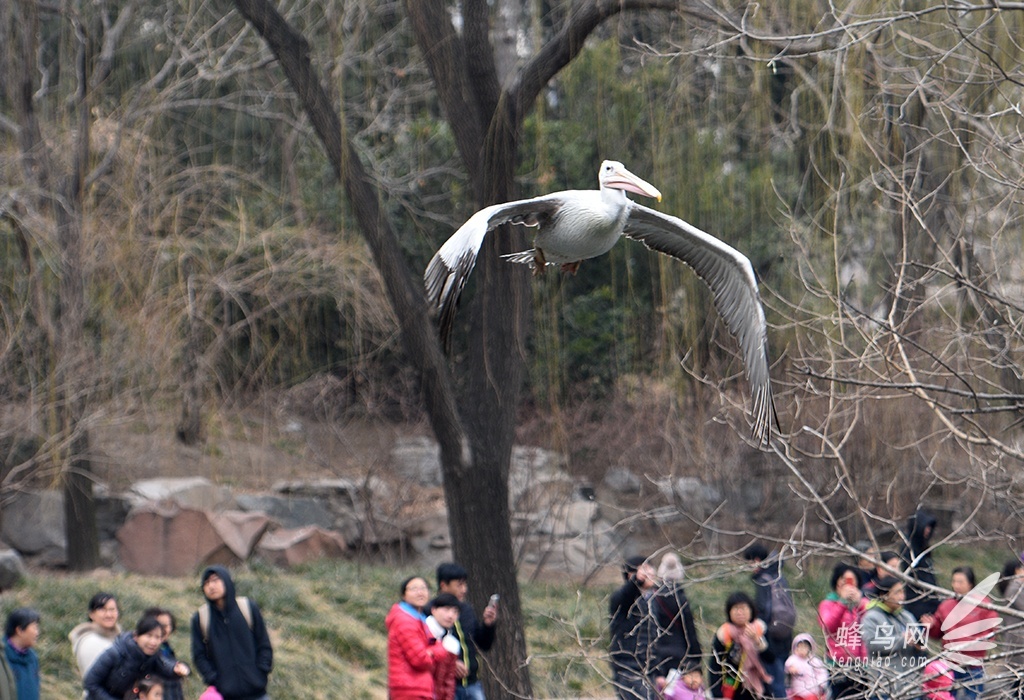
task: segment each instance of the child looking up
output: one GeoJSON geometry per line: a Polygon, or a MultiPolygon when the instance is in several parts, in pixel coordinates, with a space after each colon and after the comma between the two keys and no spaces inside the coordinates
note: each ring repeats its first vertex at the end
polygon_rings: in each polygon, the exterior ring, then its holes
{"type": "Polygon", "coordinates": [[[691,661],[680,671],[673,669],[669,673],[660,689],[665,700],[707,700],[703,679],[703,672],[699,661],[691,661]]]}

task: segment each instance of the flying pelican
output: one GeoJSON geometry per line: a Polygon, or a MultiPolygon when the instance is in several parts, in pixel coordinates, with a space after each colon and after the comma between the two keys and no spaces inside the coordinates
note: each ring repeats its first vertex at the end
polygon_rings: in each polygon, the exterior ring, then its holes
{"type": "Polygon", "coordinates": [[[753,437],[761,444],[769,443],[772,419],[778,424],[770,383],[766,323],[752,266],[748,258],[725,243],[682,220],[635,203],[625,195],[626,191],[661,200],[661,192],[614,161],[603,161],[599,171],[600,190],[566,191],[489,206],[475,213],[440,248],[429,263],[424,276],[428,300],[437,311],[441,339],[447,348],[459,296],[474,266],[486,233],[506,223],[537,227],[533,249],[503,256],[511,262],[529,264],[538,275],[546,265],[560,264],[563,270],[575,273],[582,261],[607,253],[623,235],[643,243],[650,249],[677,258],[693,269],[712,290],[717,309],[742,349],[746,373],[753,395],[753,437]]]}

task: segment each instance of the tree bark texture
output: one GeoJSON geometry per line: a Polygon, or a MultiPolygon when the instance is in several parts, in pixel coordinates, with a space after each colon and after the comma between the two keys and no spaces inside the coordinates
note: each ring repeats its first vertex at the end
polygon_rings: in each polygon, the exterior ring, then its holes
{"type": "Polygon", "coordinates": [[[15,2],[6,8],[11,14],[10,41],[4,56],[5,68],[13,86],[10,95],[17,116],[21,166],[27,180],[41,193],[34,204],[51,212],[59,260],[55,268],[58,286],[54,308],[45,310],[54,318],[51,350],[53,358],[47,388],[54,407],[52,429],[59,437],[52,457],[61,469],[63,489],[68,568],[79,571],[95,568],[99,563],[99,543],[92,487],[93,483],[90,437],[85,417],[92,373],[89,348],[85,340],[86,303],[83,246],[83,188],[89,157],[90,126],[87,40],[78,22],[81,12],[73,12],[74,65],[69,68],[78,84],[68,103],[77,127],[70,154],[70,166],[62,175],[59,160],[47,147],[34,106],[34,60],[38,51],[39,3],[15,2]]]}

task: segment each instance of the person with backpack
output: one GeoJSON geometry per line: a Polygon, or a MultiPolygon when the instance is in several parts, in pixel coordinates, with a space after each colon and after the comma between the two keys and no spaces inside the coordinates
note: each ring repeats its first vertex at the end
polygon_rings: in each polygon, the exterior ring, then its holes
{"type": "Polygon", "coordinates": [[[763,544],[754,543],[745,550],[744,557],[753,569],[752,578],[756,591],[755,606],[767,626],[765,635],[772,658],[766,669],[771,678],[764,689],[767,697],[786,698],[785,673],[785,660],[791,652],[796,615],[796,610],[787,579],[781,572],[783,558],[776,552],[769,553],[763,544]]]}
{"type": "Polygon", "coordinates": [[[208,686],[215,687],[224,700],[269,700],[266,689],[273,662],[273,651],[261,612],[255,602],[243,597],[236,597],[234,583],[227,569],[221,566],[210,566],[203,572],[201,580],[206,603],[193,614],[191,621],[191,645],[194,666],[208,686]]]}

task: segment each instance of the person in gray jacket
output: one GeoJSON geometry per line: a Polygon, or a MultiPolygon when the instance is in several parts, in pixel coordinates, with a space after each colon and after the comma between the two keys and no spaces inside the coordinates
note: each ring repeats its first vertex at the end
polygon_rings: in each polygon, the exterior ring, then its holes
{"type": "Polygon", "coordinates": [[[904,584],[894,577],[885,577],[878,582],[878,597],[869,604],[861,620],[860,631],[867,654],[866,664],[869,681],[869,697],[879,699],[899,697],[917,697],[921,688],[923,668],[927,660],[927,627],[918,623],[915,617],[903,607],[905,596],[904,584]]]}

